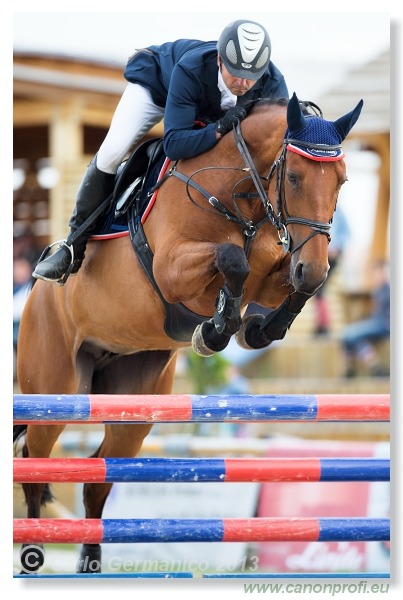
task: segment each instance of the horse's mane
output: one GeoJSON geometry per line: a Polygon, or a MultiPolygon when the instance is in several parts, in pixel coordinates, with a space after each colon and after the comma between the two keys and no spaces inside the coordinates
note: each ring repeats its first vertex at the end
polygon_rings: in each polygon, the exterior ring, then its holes
{"type": "Polygon", "coordinates": [[[275,98],[269,97],[268,98],[262,97],[263,98],[259,98],[254,102],[258,105],[270,105],[287,106],[288,102],[289,102],[288,98],[283,97],[279,98],[275,98]]]}
{"type": "MultiPolygon", "coordinates": [[[[256,108],[266,107],[271,106],[287,106],[288,102],[288,98],[282,97],[283,98],[262,97],[256,99],[250,100],[245,102],[244,106],[247,112],[248,113],[252,111],[256,108]]],[[[242,105],[242,101],[240,104],[242,105]]]]}
{"type": "MultiPolygon", "coordinates": [[[[254,109],[259,107],[270,106],[281,106],[285,107],[289,104],[289,99],[284,97],[278,98],[264,97],[248,101],[245,103],[245,107],[248,113],[254,109]]],[[[306,116],[323,116],[320,108],[316,104],[311,101],[299,101],[303,115],[306,116]]]]}

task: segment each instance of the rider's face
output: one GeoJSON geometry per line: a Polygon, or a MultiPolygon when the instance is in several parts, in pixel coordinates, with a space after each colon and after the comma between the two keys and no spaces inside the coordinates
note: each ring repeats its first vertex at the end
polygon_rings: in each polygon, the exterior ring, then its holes
{"type": "Polygon", "coordinates": [[[225,66],[219,58],[218,60],[218,66],[220,67],[222,75],[224,82],[227,87],[234,95],[239,96],[243,95],[250,89],[255,85],[257,80],[251,79],[246,79],[235,77],[229,73],[225,66]]]}

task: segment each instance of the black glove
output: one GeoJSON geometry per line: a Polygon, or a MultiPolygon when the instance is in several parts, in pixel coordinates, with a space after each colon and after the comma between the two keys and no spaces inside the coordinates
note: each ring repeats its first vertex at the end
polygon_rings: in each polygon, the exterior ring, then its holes
{"type": "Polygon", "coordinates": [[[216,122],[216,131],[222,135],[224,135],[230,131],[237,123],[245,118],[246,114],[246,110],[241,106],[237,105],[230,108],[222,118],[216,122]]]}

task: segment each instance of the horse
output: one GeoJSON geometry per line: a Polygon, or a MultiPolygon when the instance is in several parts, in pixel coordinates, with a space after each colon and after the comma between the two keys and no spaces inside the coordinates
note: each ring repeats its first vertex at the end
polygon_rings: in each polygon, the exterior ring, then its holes
{"type": "MultiPolygon", "coordinates": [[[[224,350],[233,335],[241,346],[251,350],[268,346],[274,340],[281,340],[309,298],[320,288],[327,276],[331,222],[340,188],[347,179],[342,143],[359,117],[363,101],[347,114],[332,122],[299,100],[295,93],[290,100],[259,100],[250,109],[245,119],[208,151],[191,159],[167,162],[166,170],[154,187],[147,215],[129,227],[136,244],[127,235],[101,241],[95,237],[87,244],[86,256],[80,271],[61,286],[37,280],[30,293],[21,320],[18,345],[17,376],[22,394],[171,394],[178,351],[189,346],[203,357],[224,350]],[[267,315],[257,314],[242,318],[251,302],[270,309],[267,315]]],[[[150,430],[151,424],[106,424],[104,437],[93,457],[135,457],[150,430]]],[[[15,442],[24,434],[22,457],[48,458],[64,424],[30,425],[15,425],[15,442]]],[[[112,483],[85,483],[83,494],[86,519],[100,518],[112,483]]],[[[28,518],[40,518],[41,505],[51,500],[49,484],[27,483],[23,485],[28,518]]],[[[101,545],[83,544],[76,571],[86,573],[89,565],[96,565],[96,573],[101,571],[101,545]]],[[[37,545],[38,561],[26,561],[22,546],[21,561],[23,572],[35,572],[44,562],[42,546],[37,545]]]]}

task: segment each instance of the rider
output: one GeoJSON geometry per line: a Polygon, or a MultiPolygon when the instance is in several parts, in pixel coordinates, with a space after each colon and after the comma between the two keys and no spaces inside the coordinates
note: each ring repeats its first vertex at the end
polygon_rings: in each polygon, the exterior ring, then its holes
{"type": "Polygon", "coordinates": [[[213,147],[235,124],[246,116],[246,110],[236,102],[240,96],[248,100],[263,97],[288,98],[288,92],[284,77],[271,61],[271,42],[266,29],[255,21],[237,20],[225,27],[217,42],[183,39],[137,50],[129,59],[124,74],[128,84],[117,107],[105,140],[89,165],[77,194],[76,205],[69,223],[70,233],[54,254],[49,255],[38,263],[33,273],[36,278],[63,284],[70,273],[76,273],[82,264],[87,241],[94,229],[93,225],[71,238],[97,208],[113,191],[117,169],[128,152],[153,126],[164,118],[164,152],[170,159],[175,160],[193,157],[213,147]],[[204,127],[196,126],[196,122],[208,123],[204,127]]]}

